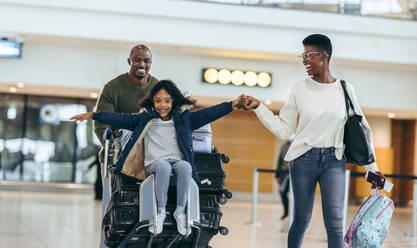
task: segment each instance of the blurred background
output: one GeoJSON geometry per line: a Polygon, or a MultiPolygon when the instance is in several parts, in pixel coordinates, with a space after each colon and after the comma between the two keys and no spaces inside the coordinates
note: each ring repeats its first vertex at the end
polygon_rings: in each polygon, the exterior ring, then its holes
{"type": "MultiPolygon", "coordinates": [[[[100,145],[92,130],[92,122],[75,123],[68,120],[71,115],[94,110],[96,100],[104,84],[116,76],[129,70],[127,60],[130,49],[136,44],[143,43],[151,49],[153,57],[150,73],[158,79],[171,79],[184,91],[197,100],[199,106],[204,107],[235,98],[242,93],[257,97],[278,114],[293,83],[306,77],[304,67],[298,56],[304,50],[301,41],[309,34],[320,33],[327,35],[333,42],[331,69],[335,77],[344,79],[355,87],[357,97],[372,128],[377,164],[384,174],[417,175],[417,0],[307,0],[179,1],[133,1],[5,0],[0,1],[0,189],[9,190],[37,191],[46,187],[51,191],[76,189],[80,192],[92,192],[97,167],[86,169],[94,160],[100,145]]],[[[275,169],[280,150],[285,141],[278,139],[263,126],[252,112],[237,111],[213,123],[213,142],[219,152],[227,154],[231,160],[225,167],[227,173],[226,187],[235,193],[235,199],[245,201],[251,198],[253,167],[275,169]]],[[[393,191],[389,194],[397,205],[411,209],[414,181],[395,179],[393,191]]],[[[273,174],[261,174],[259,184],[260,200],[266,202],[280,202],[273,174]]],[[[350,182],[350,202],[355,205],[370,193],[364,178],[352,178],[350,182]]],[[[353,171],[363,172],[363,168],[348,166],[353,171]]]]}

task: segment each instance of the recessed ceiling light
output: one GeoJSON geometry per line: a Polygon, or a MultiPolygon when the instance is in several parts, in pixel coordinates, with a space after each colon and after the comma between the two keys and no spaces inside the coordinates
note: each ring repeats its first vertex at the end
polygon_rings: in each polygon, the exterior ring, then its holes
{"type": "Polygon", "coordinates": [[[395,113],[388,113],[387,117],[388,115],[388,118],[392,118],[391,119],[396,117],[395,113]]]}
{"type": "Polygon", "coordinates": [[[90,95],[91,98],[97,98],[98,97],[98,93],[94,92],[93,91],[90,95]]]}
{"type": "Polygon", "coordinates": [[[15,93],[16,91],[17,93],[17,88],[15,87],[9,87],[9,92],[15,93]]]}
{"type": "Polygon", "coordinates": [[[17,83],[17,87],[20,88],[24,88],[25,84],[23,83],[17,83]]]}

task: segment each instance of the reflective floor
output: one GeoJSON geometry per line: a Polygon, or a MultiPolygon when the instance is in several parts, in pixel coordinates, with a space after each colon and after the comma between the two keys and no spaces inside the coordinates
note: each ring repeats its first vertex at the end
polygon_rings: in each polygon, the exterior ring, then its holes
{"type": "MultiPolygon", "coordinates": [[[[89,194],[65,193],[45,193],[10,191],[0,191],[0,248],[35,248],[98,247],[101,202],[93,200],[93,196],[89,194]]],[[[233,199],[221,208],[224,214],[222,225],[228,227],[231,232],[226,236],[216,235],[211,243],[212,248],[226,247],[261,248],[286,247],[286,231],[288,227],[288,222],[279,220],[282,213],[281,205],[272,203],[265,203],[259,204],[258,215],[259,226],[255,227],[249,224],[251,217],[251,202],[241,202],[233,199]]],[[[397,208],[393,217],[389,235],[383,247],[387,248],[408,247],[417,247],[417,238],[410,237],[412,225],[411,220],[411,208],[397,208]]],[[[325,230],[323,224],[319,202],[317,201],[309,228],[306,234],[303,247],[313,248],[318,247],[327,247],[325,230]]],[[[348,223],[353,217],[354,211],[359,206],[349,206],[348,223]]]]}

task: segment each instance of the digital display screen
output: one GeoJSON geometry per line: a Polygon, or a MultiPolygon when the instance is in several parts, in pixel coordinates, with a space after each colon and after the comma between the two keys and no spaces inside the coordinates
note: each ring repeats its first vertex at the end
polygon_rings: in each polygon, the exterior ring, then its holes
{"type": "Polygon", "coordinates": [[[0,40],[0,58],[20,58],[22,54],[22,48],[20,43],[14,41],[4,40],[0,40]]]}

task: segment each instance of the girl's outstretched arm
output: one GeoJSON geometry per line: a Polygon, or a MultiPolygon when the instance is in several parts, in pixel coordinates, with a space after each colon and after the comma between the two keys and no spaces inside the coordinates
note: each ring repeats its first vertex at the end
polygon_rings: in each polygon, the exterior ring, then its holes
{"type": "Polygon", "coordinates": [[[240,106],[239,103],[244,95],[240,95],[238,98],[230,102],[226,102],[207,108],[194,112],[191,113],[192,122],[191,125],[192,130],[198,129],[199,128],[204,125],[214,121],[228,114],[240,106]]]}
{"type": "Polygon", "coordinates": [[[96,120],[101,123],[110,125],[111,126],[115,128],[121,128],[130,130],[134,130],[138,123],[140,118],[140,114],[133,114],[121,113],[113,112],[102,111],[98,112],[90,112],[82,114],[76,115],[70,118],[70,120],[78,121],[82,121],[90,119],[92,119],[96,120]]]}

